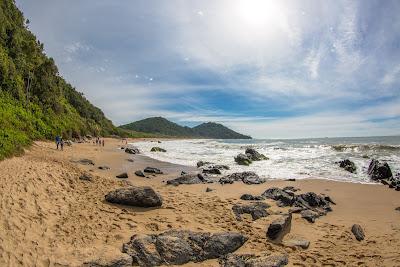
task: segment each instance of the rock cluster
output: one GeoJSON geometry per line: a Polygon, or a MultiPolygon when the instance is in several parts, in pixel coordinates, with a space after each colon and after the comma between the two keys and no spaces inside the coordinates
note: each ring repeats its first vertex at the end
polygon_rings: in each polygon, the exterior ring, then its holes
{"type": "Polygon", "coordinates": [[[372,159],[369,165],[368,169],[368,173],[372,180],[377,181],[378,181],[384,184],[389,185],[390,188],[393,188],[400,192],[400,173],[397,173],[394,177],[391,170],[387,162],[379,162],[378,160],[372,159]]]}
{"type": "Polygon", "coordinates": [[[180,230],[172,230],[156,235],[134,235],[129,242],[123,245],[123,252],[129,254],[133,259],[133,263],[142,266],[177,265],[181,265],[190,262],[200,262],[205,260],[219,258],[235,251],[243,245],[248,238],[239,233],[228,232],[211,234],[211,233],[196,232],[180,230]]]}
{"type": "Polygon", "coordinates": [[[144,170],[145,173],[159,174],[163,174],[163,173],[160,169],[152,167],[146,167],[144,170]]]}
{"type": "Polygon", "coordinates": [[[237,155],[234,159],[237,164],[242,165],[249,166],[253,161],[268,160],[269,158],[252,148],[247,148],[244,154],[241,153],[237,155]]]}
{"type": "Polygon", "coordinates": [[[164,149],[159,147],[152,147],[150,151],[153,152],[168,152],[164,149]]]}
{"type": "Polygon", "coordinates": [[[212,181],[210,180],[205,176],[201,174],[184,174],[177,178],[170,180],[167,181],[167,184],[170,185],[174,185],[176,186],[182,184],[197,184],[208,183],[212,183],[212,181]]]}
{"type": "Polygon", "coordinates": [[[355,163],[349,160],[350,159],[346,159],[338,162],[339,166],[340,167],[344,169],[349,172],[354,173],[356,173],[356,167],[355,163]]]}
{"type": "Polygon", "coordinates": [[[214,174],[218,175],[223,173],[221,171],[225,170],[229,170],[229,166],[226,165],[216,164],[209,162],[200,161],[198,162],[197,163],[197,167],[201,169],[202,173],[210,174],[214,174]]]}
{"type": "Polygon", "coordinates": [[[326,213],[332,211],[330,204],[335,204],[329,196],[318,195],[313,192],[309,192],[297,195],[293,191],[285,190],[275,187],[266,190],[262,195],[262,197],[270,199],[277,201],[277,205],[281,207],[291,206],[297,208],[292,210],[292,212],[301,212],[301,216],[308,221],[314,223],[315,219],[321,216],[326,215],[326,213]]]}
{"type": "Polygon", "coordinates": [[[256,173],[252,172],[237,172],[239,173],[234,173],[223,177],[219,179],[219,183],[222,184],[231,184],[235,182],[236,181],[241,181],[246,184],[260,184],[265,182],[265,180],[259,177],[256,173]]]}
{"type": "Polygon", "coordinates": [[[134,187],[122,188],[109,192],[105,197],[105,201],[112,203],[132,206],[141,207],[160,207],[162,204],[162,197],[150,187],[145,186],[143,187],[134,187]]]}

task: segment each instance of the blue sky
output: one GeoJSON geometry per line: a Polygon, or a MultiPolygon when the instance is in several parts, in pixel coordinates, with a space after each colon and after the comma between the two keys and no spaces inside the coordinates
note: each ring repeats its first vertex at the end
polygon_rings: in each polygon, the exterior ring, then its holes
{"type": "Polygon", "coordinates": [[[45,45],[46,53],[55,59],[61,74],[118,125],[151,116],[163,116],[178,123],[191,126],[207,121],[221,122],[235,130],[260,138],[277,138],[387,135],[400,135],[400,1],[339,1],[197,0],[189,1],[165,0],[121,1],[101,0],[36,0],[16,0],[17,4],[31,22],[29,27],[45,45]]]}

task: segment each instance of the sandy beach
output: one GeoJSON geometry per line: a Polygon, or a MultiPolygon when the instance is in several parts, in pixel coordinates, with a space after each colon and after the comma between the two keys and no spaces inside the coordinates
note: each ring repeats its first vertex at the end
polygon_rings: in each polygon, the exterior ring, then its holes
{"type": "MultiPolygon", "coordinates": [[[[174,186],[166,185],[167,180],[180,176],[181,171],[196,172],[196,166],[183,166],[157,161],[141,155],[130,155],[119,148],[123,142],[116,139],[106,139],[104,148],[89,143],[75,144],[58,152],[52,142],[36,142],[23,156],[11,158],[0,162],[0,266],[80,266],[84,263],[101,258],[112,258],[120,254],[122,245],[127,242],[133,234],[141,233],[146,234],[159,233],[172,229],[185,229],[210,233],[228,231],[240,232],[250,239],[235,253],[283,253],[289,256],[289,266],[400,266],[400,212],[394,209],[400,206],[400,192],[379,184],[359,184],[315,179],[291,181],[271,181],[258,185],[247,185],[239,182],[222,186],[218,183],[174,186]],[[289,209],[277,207],[273,200],[263,200],[270,205],[271,215],[254,221],[246,214],[241,222],[237,220],[232,211],[232,205],[243,202],[239,197],[246,193],[257,195],[274,186],[278,187],[293,186],[303,191],[329,195],[337,205],[332,205],[333,211],[317,219],[315,223],[310,223],[294,213],[290,232],[285,238],[304,238],[310,241],[309,249],[294,248],[271,242],[266,238],[266,229],[275,218],[289,209]],[[163,197],[162,208],[137,208],[107,203],[103,198],[109,191],[131,185],[152,187],[163,197]],[[160,168],[165,173],[148,178],[138,177],[133,173],[146,167],[160,168]],[[357,241],[351,231],[352,224],[360,224],[365,232],[365,240],[357,241]],[[85,181],[78,178],[84,173],[92,173],[93,181],[85,181]],[[81,159],[91,159],[96,165],[83,165],[76,162],[81,159]],[[122,172],[128,172],[129,179],[119,179],[114,177],[122,172]],[[98,166],[108,166],[110,170],[100,170],[98,166]],[[205,192],[208,186],[213,192],[205,192]]],[[[189,263],[184,266],[219,266],[218,260],[209,260],[199,263],[189,263]]]]}

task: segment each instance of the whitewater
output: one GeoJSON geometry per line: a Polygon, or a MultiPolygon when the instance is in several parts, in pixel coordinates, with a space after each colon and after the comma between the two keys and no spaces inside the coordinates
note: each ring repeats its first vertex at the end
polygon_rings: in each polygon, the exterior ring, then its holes
{"type": "Polygon", "coordinates": [[[253,171],[263,178],[272,179],[309,179],[314,178],[361,183],[371,183],[367,173],[367,168],[372,158],[388,162],[394,174],[400,171],[400,136],[387,137],[334,138],[279,140],[208,140],[204,139],[168,140],[160,143],[153,141],[136,142],[132,145],[138,147],[142,154],[163,161],[182,165],[195,166],[197,162],[201,160],[230,166],[230,170],[225,171],[226,174],[244,171],[253,171]],[[234,163],[234,158],[238,153],[243,153],[247,147],[253,148],[269,157],[269,160],[255,162],[249,166],[241,166],[234,163]],[[337,162],[344,159],[350,159],[357,165],[357,174],[349,173],[338,166],[337,162]],[[157,146],[163,148],[168,152],[150,152],[151,148],[157,146]]]}

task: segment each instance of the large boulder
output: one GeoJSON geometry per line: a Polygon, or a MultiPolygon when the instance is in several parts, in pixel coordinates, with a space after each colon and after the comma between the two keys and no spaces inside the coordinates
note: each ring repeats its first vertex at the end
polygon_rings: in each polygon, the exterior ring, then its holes
{"type": "Polygon", "coordinates": [[[167,181],[167,184],[170,185],[174,185],[176,186],[182,184],[194,184],[211,183],[212,181],[206,178],[206,177],[201,174],[185,174],[177,178],[170,180],[167,181]]]}
{"type": "Polygon", "coordinates": [[[344,169],[349,172],[354,173],[356,173],[356,167],[355,163],[349,160],[350,159],[346,159],[338,162],[339,166],[340,167],[344,169]]]}
{"type": "Polygon", "coordinates": [[[227,183],[231,184],[236,181],[241,181],[246,184],[260,184],[265,182],[265,180],[260,178],[256,173],[252,172],[237,172],[220,178],[219,183],[223,184],[227,183]]]}
{"type": "Polygon", "coordinates": [[[164,149],[159,147],[152,147],[150,151],[153,152],[168,152],[164,149]]]}
{"type": "Polygon", "coordinates": [[[256,149],[251,148],[247,148],[245,152],[246,155],[249,159],[253,161],[268,160],[269,158],[255,150],[256,149]]]}
{"type": "Polygon", "coordinates": [[[205,260],[218,258],[233,252],[239,248],[247,241],[246,237],[239,233],[228,232],[222,233],[217,233],[213,234],[180,230],[172,230],[156,235],[134,235],[129,242],[123,245],[123,251],[133,257],[133,263],[142,266],[177,265],[181,265],[190,262],[200,262],[205,260]]]}
{"type": "Polygon", "coordinates": [[[373,159],[370,163],[368,169],[368,175],[370,175],[371,179],[377,181],[384,179],[388,179],[392,177],[392,173],[390,168],[387,162],[380,162],[377,160],[373,159]]]}
{"type": "Polygon", "coordinates": [[[131,154],[138,154],[140,153],[138,148],[134,147],[127,147],[125,150],[126,153],[131,154]]]}
{"type": "Polygon", "coordinates": [[[143,187],[134,187],[122,188],[109,192],[105,197],[106,201],[112,203],[120,204],[139,207],[160,207],[162,204],[162,197],[150,187],[145,186],[143,187]]]}
{"type": "Polygon", "coordinates": [[[284,237],[283,236],[290,232],[292,216],[291,212],[287,215],[282,215],[278,218],[273,221],[269,226],[267,230],[267,237],[272,240],[280,240],[284,237]]]}
{"type": "Polygon", "coordinates": [[[260,218],[268,216],[269,214],[266,209],[270,207],[271,206],[263,202],[253,202],[255,203],[241,205],[239,204],[235,204],[232,208],[233,212],[235,215],[237,220],[240,221],[242,220],[241,215],[244,214],[249,214],[251,215],[253,220],[256,220],[260,218]]]}
{"type": "Polygon", "coordinates": [[[252,162],[252,161],[247,155],[240,153],[242,154],[238,154],[234,159],[237,164],[242,165],[249,166],[252,162]]]}

